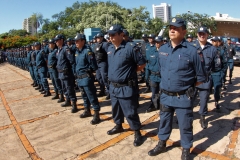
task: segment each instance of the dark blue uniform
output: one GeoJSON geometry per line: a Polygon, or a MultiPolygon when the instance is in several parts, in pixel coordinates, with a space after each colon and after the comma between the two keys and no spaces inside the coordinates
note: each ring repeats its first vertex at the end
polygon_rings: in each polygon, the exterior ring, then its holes
{"type": "Polygon", "coordinates": [[[31,57],[32,51],[28,51],[27,54],[26,62],[28,66],[28,69],[30,73],[30,75],[35,84],[37,83],[34,75],[34,71],[33,66],[31,62],[31,57]]]}
{"type": "Polygon", "coordinates": [[[165,141],[169,139],[172,128],[172,121],[175,109],[177,115],[181,138],[181,146],[188,149],[192,147],[193,139],[192,125],[193,119],[193,100],[192,96],[194,91],[193,91],[192,87],[194,87],[196,81],[199,82],[205,82],[205,76],[202,63],[195,47],[185,40],[183,40],[179,45],[173,48],[171,44],[171,41],[162,46],[159,51],[159,71],[161,74],[161,80],[160,87],[162,93],[160,99],[161,104],[160,109],[160,122],[158,136],[160,140],[165,141]]]}
{"type": "Polygon", "coordinates": [[[92,103],[92,108],[96,111],[100,111],[100,108],[98,100],[96,94],[96,88],[94,84],[94,78],[92,72],[96,70],[97,70],[97,63],[95,59],[94,55],[90,47],[89,47],[85,45],[81,50],[77,49],[76,52],[75,56],[76,60],[76,71],[77,83],[81,91],[83,100],[84,102],[84,107],[88,109],[89,109],[92,103]]]}
{"type": "Polygon", "coordinates": [[[46,92],[49,92],[49,85],[47,79],[47,74],[48,70],[46,61],[47,59],[47,55],[46,55],[44,50],[39,50],[34,52],[36,52],[36,66],[38,73],[40,77],[41,84],[46,92]]]}
{"type": "Polygon", "coordinates": [[[227,51],[228,61],[229,75],[229,80],[231,85],[231,83],[232,73],[234,68],[234,64],[233,55],[234,57],[236,53],[233,45],[232,44],[228,45],[229,44],[226,45],[227,51]]]}
{"type": "Polygon", "coordinates": [[[58,48],[57,56],[58,62],[57,60],[57,65],[56,67],[59,73],[59,79],[60,79],[62,84],[62,88],[66,97],[66,100],[69,101],[75,102],[77,101],[76,94],[74,89],[74,85],[73,81],[74,77],[72,70],[72,67],[71,67],[74,62],[70,55],[71,54],[70,49],[66,46],[61,47],[63,48],[58,48]]]}
{"type": "Polygon", "coordinates": [[[137,70],[137,65],[141,65],[145,63],[145,60],[140,53],[141,52],[136,52],[134,46],[129,43],[122,41],[121,45],[116,49],[114,45],[109,46],[108,51],[108,77],[110,82],[109,89],[110,96],[112,105],[112,114],[115,124],[120,125],[124,122],[124,116],[125,116],[132,130],[139,130],[141,126],[140,120],[137,111],[139,104],[138,102],[139,92],[137,81],[137,75],[136,68],[137,70]]]}
{"type": "Polygon", "coordinates": [[[199,89],[200,105],[199,114],[202,115],[207,115],[208,111],[207,104],[209,98],[209,94],[210,88],[212,85],[212,83],[211,72],[215,65],[214,62],[216,61],[214,61],[216,54],[217,51],[215,47],[211,45],[208,41],[204,46],[204,48],[201,47],[199,41],[196,41],[192,44],[197,48],[198,52],[198,56],[199,55],[201,60],[204,65],[204,70],[206,74],[206,82],[201,84],[200,85],[196,87],[196,94],[199,89]]]}
{"type": "Polygon", "coordinates": [[[63,94],[62,85],[61,87],[61,82],[58,76],[58,72],[56,68],[57,62],[58,61],[56,56],[57,50],[58,49],[51,50],[50,48],[49,51],[50,52],[48,56],[48,71],[50,75],[52,81],[53,87],[54,85],[54,90],[56,94],[63,94]]]}
{"type": "Polygon", "coordinates": [[[32,51],[31,54],[31,65],[32,63],[34,73],[35,79],[38,85],[42,85],[41,84],[38,72],[37,73],[36,60],[36,54],[37,52],[36,51],[32,51]]]}
{"type": "Polygon", "coordinates": [[[151,100],[155,108],[159,109],[159,101],[160,93],[159,95],[160,85],[161,79],[159,70],[158,69],[158,60],[159,53],[155,46],[155,51],[152,50],[151,52],[147,54],[146,59],[148,62],[145,68],[147,69],[145,71],[146,75],[146,79],[149,79],[150,77],[150,83],[152,94],[152,98],[151,100]]]}
{"type": "Polygon", "coordinates": [[[100,43],[96,43],[94,51],[96,56],[96,60],[98,65],[98,68],[96,72],[96,77],[99,83],[100,87],[100,93],[104,94],[106,87],[106,93],[107,95],[109,91],[108,78],[107,76],[108,72],[108,65],[107,52],[109,45],[110,44],[106,42],[102,42],[100,43]]]}

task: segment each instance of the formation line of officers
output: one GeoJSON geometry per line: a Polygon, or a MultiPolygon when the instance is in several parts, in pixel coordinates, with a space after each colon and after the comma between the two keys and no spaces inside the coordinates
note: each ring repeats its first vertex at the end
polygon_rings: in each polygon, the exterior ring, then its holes
{"type": "Polygon", "coordinates": [[[77,107],[76,88],[79,88],[82,96],[84,107],[84,111],[79,118],[93,117],[90,123],[94,125],[101,122],[99,114],[100,108],[98,97],[103,96],[111,100],[112,110],[112,117],[116,125],[106,133],[109,135],[125,132],[122,126],[125,117],[134,133],[134,138],[133,145],[138,146],[142,145],[144,141],[140,131],[141,127],[141,123],[137,110],[139,106],[139,87],[138,74],[141,70],[141,82],[146,82],[147,90],[152,92],[151,103],[147,110],[149,112],[160,109],[160,118],[158,135],[159,139],[158,143],[153,149],[148,152],[149,156],[155,156],[166,151],[166,142],[169,138],[172,131],[172,125],[174,113],[176,113],[179,127],[182,150],[181,160],[189,160],[190,154],[190,149],[193,143],[193,103],[198,93],[200,100],[200,124],[203,129],[207,128],[207,123],[205,117],[208,112],[208,102],[211,88],[214,88],[214,97],[216,109],[220,109],[221,88],[226,89],[226,75],[228,67],[230,68],[229,77],[229,84],[232,84],[233,57],[236,53],[229,37],[227,45],[223,44],[222,39],[218,37],[211,37],[212,44],[207,41],[209,35],[207,27],[202,26],[198,27],[197,40],[192,42],[190,36],[187,37],[188,41],[185,38],[187,32],[186,27],[186,20],[176,17],[171,19],[169,26],[169,36],[170,40],[153,34],[147,35],[143,34],[144,41],[139,46],[130,40],[129,33],[120,25],[114,25],[109,27],[107,41],[102,33],[98,33],[93,41],[87,44],[85,35],[78,33],[73,40],[68,37],[66,46],[64,43],[64,36],[60,34],[48,41],[48,46],[45,40],[42,46],[39,41],[20,49],[7,51],[7,59],[9,63],[29,71],[33,82],[33,87],[41,92],[45,97],[52,96],[49,90],[48,77],[48,73],[54,87],[55,94],[51,99],[58,99],[58,103],[64,102],[61,106],[63,107],[72,106],[71,112],[75,114],[78,110],[77,107]],[[94,73],[100,86],[100,91],[97,95],[97,90],[94,84],[95,78],[94,73]],[[90,111],[91,107],[94,112],[93,116],[90,111]]]}

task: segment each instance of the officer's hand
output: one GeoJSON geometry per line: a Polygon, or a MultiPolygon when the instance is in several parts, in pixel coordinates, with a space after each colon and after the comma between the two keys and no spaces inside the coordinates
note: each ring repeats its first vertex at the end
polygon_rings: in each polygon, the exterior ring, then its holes
{"type": "Polygon", "coordinates": [[[204,82],[197,82],[196,81],[195,86],[197,86],[203,83],[204,82]]]}
{"type": "Polygon", "coordinates": [[[144,65],[138,65],[137,67],[137,71],[136,69],[137,73],[139,71],[143,71],[143,70],[146,65],[147,64],[142,64],[144,65]]]}

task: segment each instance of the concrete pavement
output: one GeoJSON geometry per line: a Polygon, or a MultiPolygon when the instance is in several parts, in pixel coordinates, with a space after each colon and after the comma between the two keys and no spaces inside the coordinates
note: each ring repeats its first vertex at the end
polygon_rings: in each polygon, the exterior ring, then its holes
{"type": "MultiPolygon", "coordinates": [[[[133,133],[130,129],[126,120],[124,124],[125,132],[123,133],[109,136],[105,133],[114,126],[111,116],[111,105],[110,100],[104,100],[104,98],[99,98],[101,109],[101,116],[102,122],[97,125],[90,125],[91,118],[80,119],[79,116],[83,111],[82,100],[78,91],[77,95],[79,112],[74,114],[70,113],[71,107],[62,108],[59,103],[49,97],[45,98],[29,84],[32,84],[29,73],[9,64],[5,63],[0,65],[0,160],[26,160],[30,159],[59,160],[92,159],[100,160],[104,159],[119,160],[125,159],[129,160],[138,159],[146,159],[153,160],[157,159],[172,160],[179,160],[181,155],[181,149],[179,141],[180,137],[178,126],[174,116],[173,130],[170,138],[167,143],[168,147],[166,152],[154,157],[149,157],[147,153],[150,149],[154,148],[158,141],[157,130],[159,123],[159,112],[144,113],[150,103],[150,99],[151,93],[140,95],[140,100],[139,115],[143,126],[142,131],[145,141],[140,147],[133,147],[133,141],[134,137],[133,133]]],[[[209,104],[209,113],[206,118],[208,122],[208,128],[204,130],[200,127],[198,114],[199,106],[194,108],[194,120],[193,124],[194,136],[193,148],[191,150],[191,158],[195,160],[230,159],[240,159],[240,107],[239,103],[240,87],[240,67],[235,67],[233,74],[232,85],[227,85],[227,90],[223,92],[224,96],[220,102],[222,106],[220,110],[215,110],[212,94],[209,104]]],[[[145,89],[142,85],[140,88],[145,89]]]]}

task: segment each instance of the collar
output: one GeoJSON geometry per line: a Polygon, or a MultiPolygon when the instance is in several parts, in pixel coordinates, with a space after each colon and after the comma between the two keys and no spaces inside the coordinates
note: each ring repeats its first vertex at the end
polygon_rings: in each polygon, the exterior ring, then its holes
{"type": "MultiPolygon", "coordinates": [[[[180,42],[180,44],[175,47],[182,45],[180,46],[182,46],[186,47],[187,45],[187,43],[190,43],[184,39],[180,42]]],[[[167,42],[168,46],[168,47],[172,47],[171,40],[169,40],[168,44],[167,42]]]]}

